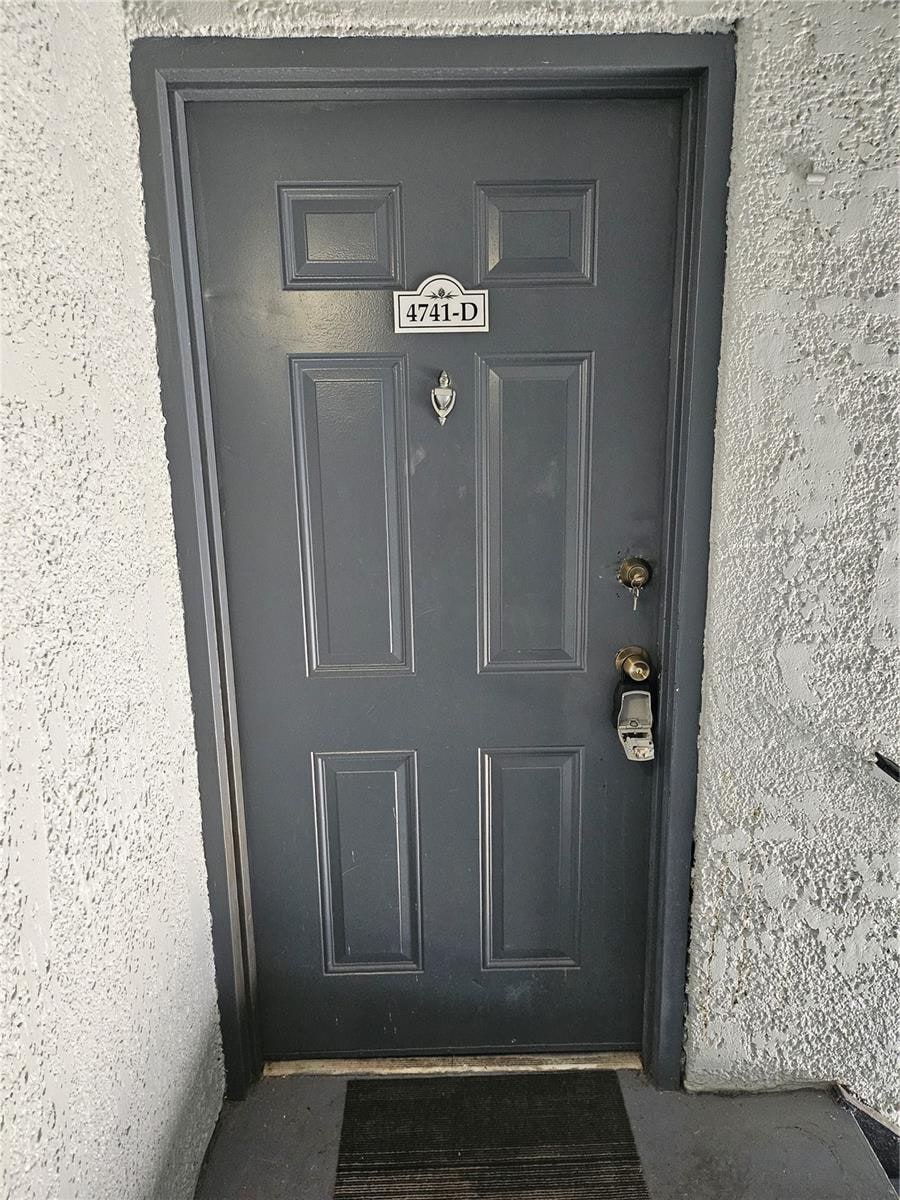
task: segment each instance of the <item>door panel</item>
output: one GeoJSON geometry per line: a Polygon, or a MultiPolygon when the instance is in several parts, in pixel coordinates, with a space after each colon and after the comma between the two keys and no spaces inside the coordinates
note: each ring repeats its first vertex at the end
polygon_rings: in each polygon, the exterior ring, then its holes
{"type": "Polygon", "coordinates": [[[421,970],[420,875],[415,752],[365,751],[348,754],[315,754],[314,759],[325,972],[421,970]]]}
{"type": "Polygon", "coordinates": [[[234,667],[264,1056],[639,1046],[641,1035],[651,765],[626,763],[610,721],[614,652],[625,643],[654,644],[660,579],[644,591],[636,612],[614,575],[626,552],[659,562],[680,139],[680,101],[676,99],[188,102],[187,123],[234,667]],[[490,289],[490,333],[394,334],[391,293],[441,271],[490,289]],[[442,429],[429,401],[442,369],[450,374],[458,402],[442,429]]]}
{"type": "Polygon", "coordinates": [[[483,569],[482,620],[482,670],[514,670],[583,669],[585,661],[589,460],[592,363],[589,355],[517,355],[481,361],[476,409],[479,417],[478,480],[482,504],[478,519],[483,569]]]}
{"type": "Polygon", "coordinates": [[[483,751],[482,798],[483,841],[484,961],[485,968],[534,969],[580,966],[581,758],[581,748],[528,750],[483,751]]]}
{"type": "Polygon", "coordinates": [[[380,286],[400,287],[403,276],[399,186],[338,184],[311,184],[304,186],[278,186],[280,232],[285,288],[298,290],[348,288],[380,286]]]}
{"type": "Polygon", "coordinates": [[[332,672],[345,675],[412,671],[412,627],[408,500],[406,396],[403,359],[335,355],[326,359],[292,357],[291,364],[299,518],[304,567],[306,636],[309,674],[332,672]]]}
{"type": "Polygon", "coordinates": [[[591,283],[595,281],[594,228],[595,187],[594,181],[535,181],[526,183],[484,184],[476,185],[476,279],[478,283],[504,286],[591,283]]]}

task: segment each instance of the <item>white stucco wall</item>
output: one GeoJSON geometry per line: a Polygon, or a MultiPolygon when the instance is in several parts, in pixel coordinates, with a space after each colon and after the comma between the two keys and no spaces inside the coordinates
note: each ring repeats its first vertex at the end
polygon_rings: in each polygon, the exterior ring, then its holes
{"type": "MultiPolygon", "coordinates": [[[[113,2],[66,10],[5,8],[28,64],[12,92],[26,169],[18,168],[15,272],[27,306],[14,331],[22,351],[11,417],[17,466],[8,510],[16,553],[10,607],[14,828],[25,887],[9,889],[26,936],[17,1009],[32,1076],[18,1084],[22,1131],[44,1130],[31,1175],[93,1181],[106,1161],[127,1197],[165,1177],[166,1122],[195,1104],[181,1156],[169,1160],[171,1196],[184,1193],[219,1085],[184,658],[140,225],[136,133],[128,99],[126,38],[185,34],[264,36],[662,31],[738,30],[738,80],[717,448],[687,1037],[687,1081],[696,1088],[768,1087],[840,1079],[880,1110],[898,1117],[896,986],[897,791],[866,759],[875,743],[900,757],[895,715],[898,675],[892,510],[897,292],[896,177],[890,170],[897,110],[896,5],[875,2],[651,0],[647,3],[535,0],[243,0],[239,3],[125,3],[113,2]],[[101,1001],[87,1021],[87,997],[106,953],[118,1006],[101,1001]],[[72,1105],[89,1078],[83,1062],[94,1061],[106,1086],[72,1105]],[[169,1036],[157,1022],[178,1005],[169,1036]]],[[[76,1195],[112,1195],[99,1184],[76,1195]]]]}
{"type": "Polygon", "coordinates": [[[865,760],[876,745],[898,757],[897,560],[895,493],[897,474],[898,223],[896,158],[898,139],[896,10],[876,4],[776,4],[741,26],[733,185],[729,217],[729,258],[718,419],[687,1030],[688,1081],[693,1087],[766,1087],[837,1078],[896,1120],[900,1109],[897,943],[899,788],[865,760]],[[824,183],[806,182],[811,171],[824,175],[824,183]]]}
{"type": "Polygon", "coordinates": [[[1,5],[4,143],[0,159],[3,259],[3,721],[0,894],[0,1196],[23,1200],[188,1200],[219,1108],[223,1086],[190,704],[156,364],[133,114],[122,15],[118,4],[40,5],[1,5]]]}

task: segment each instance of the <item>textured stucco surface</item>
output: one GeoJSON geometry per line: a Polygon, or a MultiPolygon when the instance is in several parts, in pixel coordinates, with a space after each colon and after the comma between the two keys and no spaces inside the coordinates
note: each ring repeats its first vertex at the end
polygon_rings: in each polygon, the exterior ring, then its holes
{"type": "Polygon", "coordinates": [[[896,158],[898,115],[896,9],[869,5],[798,4],[768,8],[742,26],[716,463],[687,1038],[688,1081],[696,1087],[765,1086],[837,1078],[896,1120],[900,1108],[897,944],[898,788],[865,760],[876,745],[898,757],[897,559],[895,493],[897,476],[898,224],[896,158]]]}
{"type": "Polygon", "coordinates": [[[896,1120],[900,1112],[897,956],[898,830],[897,788],[870,764],[874,746],[898,752],[897,551],[893,490],[897,463],[898,230],[897,183],[897,5],[873,2],[652,0],[646,3],[465,2],[312,4],[243,0],[235,4],[124,2],[130,36],[224,34],[235,36],[711,31],[738,28],[738,79],[729,217],[729,244],[717,441],[686,1047],[688,1084],[697,1088],[762,1088],[838,1079],[896,1120]]]}
{"type": "MultiPolygon", "coordinates": [[[[876,743],[898,756],[895,543],[891,525],[896,442],[897,197],[891,157],[896,141],[896,6],[872,2],[652,0],[643,4],[548,0],[374,0],[158,4],[123,0],[126,37],[221,34],[248,36],[507,33],[738,30],[738,81],[717,447],[686,1053],[688,1081],[694,1088],[763,1088],[839,1078],[881,1111],[898,1116],[896,986],[897,790],[866,761],[876,743]]],[[[50,358],[11,417],[29,469],[14,487],[13,523],[29,591],[16,604],[40,623],[15,654],[23,675],[12,773],[24,775],[19,831],[45,878],[48,853],[92,790],[127,797],[125,814],[157,848],[181,840],[184,906],[153,875],[154,905],[136,889],[137,916],[181,946],[198,997],[183,1040],[196,1049],[209,1005],[207,924],[194,887],[199,851],[181,636],[144,270],[135,249],[139,189],[133,120],[127,109],[127,58],[109,4],[69,12],[80,49],[66,66],[75,81],[107,72],[87,111],[67,113],[61,92],[46,96],[48,10],[22,9],[14,21],[55,123],[23,113],[41,153],[70,179],[40,202],[51,226],[21,218],[29,315],[19,333],[25,344],[50,358]],[[44,539],[32,550],[18,524],[35,512],[44,539]],[[123,742],[124,769],[108,751],[131,721],[139,724],[123,742]],[[42,788],[51,793],[52,821],[34,818],[42,788]],[[124,632],[123,662],[112,661],[106,637],[124,632]],[[116,522],[113,544],[96,529],[90,514],[116,522]],[[29,280],[59,275],[62,299],[29,280]],[[127,315],[100,316],[95,291],[127,315]],[[53,761],[47,786],[26,762],[53,761]],[[140,609],[144,625],[105,610],[140,609]],[[145,830],[136,795],[156,813],[145,830]],[[99,593],[83,584],[101,563],[99,593]],[[188,908],[191,932],[172,933],[188,908]],[[137,579],[156,580],[146,602],[137,579]],[[147,760],[156,790],[147,797],[147,760]],[[117,554],[130,565],[125,586],[117,554]]],[[[47,884],[26,921],[37,944],[17,1012],[53,1011],[45,990],[72,986],[68,963],[54,983],[44,956],[47,884]]],[[[31,1150],[38,1164],[69,1153],[45,1088],[20,1083],[32,1132],[44,1120],[50,1145],[31,1150]]],[[[114,1162],[128,1124],[145,1162],[161,1144],[156,1090],[115,1127],[114,1162]]],[[[76,824],[89,826],[87,865],[60,850],[66,873],[90,873],[70,889],[74,906],[90,891],[109,813],[92,810],[76,824]]],[[[105,914],[87,935],[143,968],[154,956],[125,920],[111,939],[105,914]]],[[[173,1051],[134,996],[130,978],[127,994],[169,1064],[173,1051]]],[[[23,1035],[26,1047],[46,1039],[37,1016],[23,1035]]],[[[38,161],[30,149],[30,184],[38,192],[38,161]]],[[[213,1054],[198,1059],[218,1081],[213,1054]]]]}
{"type": "Polygon", "coordinates": [[[2,5],[4,146],[0,161],[3,204],[3,591],[4,708],[0,961],[3,1015],[0,1024],[0,1196],[23,1200],[187,1200],[218,1111],[223,1087],[190,705],[164,446],[136,148],[136,125],[129,101],[128,52],[119,5],[6,5],[2,5]]]}

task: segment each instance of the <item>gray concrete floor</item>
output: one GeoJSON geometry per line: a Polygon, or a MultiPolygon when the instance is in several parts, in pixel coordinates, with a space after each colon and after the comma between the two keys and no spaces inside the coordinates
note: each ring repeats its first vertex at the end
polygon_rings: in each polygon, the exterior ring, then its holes
{"type": "MultiPolygon", "coordinates": [[[[618,1072],[651,1200],[896,1200],[895,1193],[853,1117],[828,1092],[808,1090],[778,1094],[730,1096],[657,1092],[634,1072],[618,1072]]],[[[225,1104],[196,1194],[196,1200],[331,1200],[338,1150],[346,1084],[343,1079],[295,1076],[260,1080],[245,1101],[225,1104]]]]}

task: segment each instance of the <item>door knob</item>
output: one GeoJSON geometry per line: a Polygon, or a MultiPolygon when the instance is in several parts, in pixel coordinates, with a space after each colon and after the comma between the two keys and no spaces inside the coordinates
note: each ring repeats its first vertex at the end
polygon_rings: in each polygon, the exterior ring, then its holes
{"type": "Polygon", "coordinates": [[[623,673],[634,682],[645,682],[651,674],[651,667],[649,655],[643,647],[637,646],[626,646],[619,650],[615,659],[616,670],[623,673]]]}

